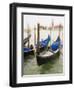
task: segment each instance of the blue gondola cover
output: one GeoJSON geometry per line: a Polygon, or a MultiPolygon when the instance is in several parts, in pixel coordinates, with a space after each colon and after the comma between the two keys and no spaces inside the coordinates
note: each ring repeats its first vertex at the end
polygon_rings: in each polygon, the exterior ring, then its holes
{"type": "Polygon", "coordinates": [[[62,44],[59,36],[55,42],[54,41],[50,48],[54,51],[56,51],[62,44]]]}
{"type": "Polygon", "coordinates": [[[24,52],[28,52],[32,50],[29,48],[24,47],[24,52]]]}
{"type": "MultiPolygon", "coordinates": [[[[50,40],[50,36],[48,35],[47,39],[43,40],[42,39],[39,43],[41,47],[46,47],[48,44],[50,40]]],[[[38,45],[36,43],[35,47],[37,48],[38,45]]]]}

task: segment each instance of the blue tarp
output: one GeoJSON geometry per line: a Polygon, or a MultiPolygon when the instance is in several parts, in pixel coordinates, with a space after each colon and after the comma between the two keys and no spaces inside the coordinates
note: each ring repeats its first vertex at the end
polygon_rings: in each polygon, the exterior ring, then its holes
{"type": "Polygon", "coordinates": [[[56,41],[52,43],[51,48],[54,52],[55,51],[61,46],[61,41],[59,36],[56,41]]]}
{"type": "Polygon", "coordinates": [[[29,48],[24,47],[24,52],[28,52],[32,50],[29,48]]]}
{"type": "Polygon", "coordinates": [[[48,44],[50,40],[50,37],[49,34],[47,39],[40,42],[41,46],[46,47],[48,44]]]}

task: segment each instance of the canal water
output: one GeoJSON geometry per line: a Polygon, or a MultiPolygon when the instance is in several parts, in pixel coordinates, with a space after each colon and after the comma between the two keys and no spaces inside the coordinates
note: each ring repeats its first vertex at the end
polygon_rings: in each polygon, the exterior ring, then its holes
{"type": "Polygon", "coordinates": [[[23,75],[35,75],[39,74],[37,75],[42,74],[54,74],[63,73],[63,56],[61,53],[59,58],[58,56],[54,61],[53,59],[50,63],[50,61],[47,63],[39,66],[38,67],[36,58],[33,54],[31,57],[31,55],[25,58],[24,59],[23,71],[23,75]]]}

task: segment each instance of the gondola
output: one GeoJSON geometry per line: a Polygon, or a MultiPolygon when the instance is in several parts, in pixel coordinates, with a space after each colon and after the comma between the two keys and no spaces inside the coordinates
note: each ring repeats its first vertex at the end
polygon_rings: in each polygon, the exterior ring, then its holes
{"type": "MultiPolygon", "coordinates": [[[[50,40],[50,36],[48,34],[48,38],[46,38],[46,39],[41,41],[40,43],[39,41],[40,47],[40,51],[42,52],[44,49],[48,44],[50,40]]],[[[34,55],[34,50],[32,45],[31,44],[30,48],[26,47],[24,47],[24,57],[28,56],[29,55],[34,55]]],[[[37,48],[37,44],[36,47],[34,48],[37,48]]]]}
{"type": "Polygon", "coordinates": [[[36,56],[37,58],[37,64],[40,65],[44,64],[52,60],[54,60],[58,57],[57,56],[59,57],[60,55],[60,48],[62,47],[60,37],[58,37],[56,41],[52,43],[52,44],[48,50],[44,52],[43,52],[36,56]]]}
{"type": "Polygon", "coordinates": [[[34,55],[34,52],[32,44],[29,49],[27,46],[26,48],[25,44],[28,43],[29,39],[30,39],[31,35],[30,35],[23,40],[24,46],[23,51],[24,49],[24,57],[28,56],[29,55],[34,55]]]}

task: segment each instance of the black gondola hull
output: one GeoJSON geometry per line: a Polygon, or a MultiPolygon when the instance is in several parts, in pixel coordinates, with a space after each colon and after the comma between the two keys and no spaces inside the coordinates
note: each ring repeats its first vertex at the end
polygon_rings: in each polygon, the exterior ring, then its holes
{"type": "Polygon", "coordinates": [[[54,55],[43,57],[42,57],[38,55],[37,56],[37,64],[40,65],[44,64],[51,61],[51,60],[55,60],[56,58],[60,56],[60,51],[57,51],[59,52],[52,54],[54,55]]]}

